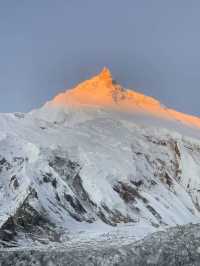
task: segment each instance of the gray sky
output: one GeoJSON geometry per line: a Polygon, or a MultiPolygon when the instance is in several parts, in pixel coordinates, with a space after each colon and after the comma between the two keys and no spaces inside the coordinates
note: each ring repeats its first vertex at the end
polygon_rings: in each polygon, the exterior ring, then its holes
{"type": "Polygon", "coordinates": [[[22,0],[0,0],[0,112],[28,111],[41,105],[59,92],[100,71],[103,66],[108,66],[111,70],[115,79],[125,87],[132,88],[157,98],[164,104],[182,111],[200,116],[200,20],[200,0],[194,0],[100,0],[36,0],[32,1],[22,0]]]}

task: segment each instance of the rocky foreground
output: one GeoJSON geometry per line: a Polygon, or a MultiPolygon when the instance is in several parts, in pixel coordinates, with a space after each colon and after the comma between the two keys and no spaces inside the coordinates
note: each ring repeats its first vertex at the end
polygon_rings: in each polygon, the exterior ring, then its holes
{"type": "Polygon", "coordinates": [[[164,232],[157,232],[147,237],[140,241],[127,244],[122,240],[120,244],[113,239],[107,242],[103,241],[75,243],[72,244],[68,243],[65,245],[53,247],[46,247],[42,249],[2,249],[0,252],[0,265],[9,266],[17,265],[24,266],[69,266],[88,265],[86,266],[99,265],[113,265],[128,266],[132,265],[136,266],[153,265],[165,266],[176,265],[200,265],[200,224],[195,225],[192,224],[184,226],[179,226],[169,229],[164,232]]]}

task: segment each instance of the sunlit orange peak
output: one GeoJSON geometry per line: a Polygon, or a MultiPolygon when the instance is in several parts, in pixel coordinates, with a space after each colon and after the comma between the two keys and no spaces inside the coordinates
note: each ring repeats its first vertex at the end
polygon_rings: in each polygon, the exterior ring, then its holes
{"type": "Polygon", "coordinates": [[[156,100],[152,98],[139,93],[135,92],[131,90],[127,90],[123,89],[120,85],[113,81],[111,73],[109,69],[105,67],[100,73],[92,78],[81,83],[72,89],[68,90],[65,92],[58,95],[53,99],[52,104],[55,105],[61,105],[74,106],[78,105],[85,106],[104,106],[113,108],[128,109],[138,108],[138,106],[143,107],[143,105],[148,106],[152,108],[156,108],[160,107],[160,103],[156,100]]]}
{"type": "Polygon", "coordinates": [[[112,82],[112,75],[109,69],[105,67],[104,67],[100,73],[99,76],[99,78],[103,80],[104,81],[108,82],[112,82]]]}
{"type": "Polygon", "coordinates": [[[172,120],[180,121],[187,124],[200,127],[200,118],[181,113],[174,110],[165,108],[160,105],[160,102],[153,98],[131,90],[127,90],[123,89],[120,85],[113,81],[111,73],[109,69],[105,67],[99,74],[79,84],[74,88],[67,91],[56,96],[49,104],[55,106],[81,107],[81,108],[85,107],[89,108],[100,107],[115,109],[122,111],[147,113],[151,115],[172,120]]]}

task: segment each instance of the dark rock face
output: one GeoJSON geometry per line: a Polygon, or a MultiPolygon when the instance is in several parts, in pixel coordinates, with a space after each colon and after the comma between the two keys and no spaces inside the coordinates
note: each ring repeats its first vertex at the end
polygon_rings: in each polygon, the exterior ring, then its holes
{"type": "Polygon", "coordinates": [[[29,236],[30,239],[39,238],[36,240],[40,241],[40,237],[44,236],[44,235],[48,238],[54,231],[54,227],[51,223],[45,216],[45,211],[41,212],[32,207],[29,202],[37,199],[37,193],[33,188],[27,197],[24,201],[22,205],[17,209],[14,215],[9,217],[5,223],[1,226],[0,231],[0,247],[6,247],[6,248],[10,247],[17,246],[17,238],[19,233],[29,236]]]}
{"type": "Polygon", "coordinates": [[[165,232],[158,232],[151,235],[140,241],[134,243],[126,244],[123,240],[121,244],[117,243],[113,238],[111,242],[100,241],[96,242],[95,241],[82,243],[68,243],[60,247],[51,248],[45,247],[41,249],[20,249],[0,250],[0,265],[9,266],[18,265],[31,266],[36,265],[47,266],[51,265],[58,266],[65,266],[69,265],[74,266],[83,265],[81,266],[90,265],[106,265],[110,266],[114,265],[127,266],[143,266],[147,265],[156,266],[172,266],[181,265],[196,266],[200,265],[200,225],[191,225],[181,226],[169,229],[165,232]]]}

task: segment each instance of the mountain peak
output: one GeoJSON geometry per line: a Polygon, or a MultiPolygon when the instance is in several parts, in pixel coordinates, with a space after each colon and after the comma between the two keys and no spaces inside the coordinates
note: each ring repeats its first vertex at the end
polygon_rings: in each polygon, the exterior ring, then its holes
{"type": "Polygon", "coordinates": [[[54,105],[69,106],[73,106],[92,107],[97,106],[111,108],[116,108],[122,110],[131,110],[137,108],[142,108],[145,106],[149,106],[149,108],[156,108],[160,107],[160,102],[153,98],[134,91],[125,89],[121,86],[113,82],[112,74],[108,68],[104,67],[100,73],[80,83],[72,89],[67,90],[63,93],[58,94],[50,103],[54,105]]]}
{"type": "Polygon", "coordinates": [[[200,127],[200,118],[182,113],[176,111],[171,109],[166,108],[161,105],[159,101],[153,98],[131,90],[124,89],[120,85],[113,82],[112,75],[108,68],[104,67],[100,73],[90,79],[84,81],[73,88],[57,95],[48,105],[53,106],[73,107],[90,108],[94,108],[98,107],[110,109],[114,109],[119,111],[144,113],[153,116],[166,119],[173,120],[185,123],[194,126],[200,127]]]}
{"type": "Polygon", "coordinates": [[[100,79],[107,82],[112,82],[113,78],[112,80],[112,75],[110,71],[107,67],[104,67],[98,76],[99,76],[100,79]]]}

